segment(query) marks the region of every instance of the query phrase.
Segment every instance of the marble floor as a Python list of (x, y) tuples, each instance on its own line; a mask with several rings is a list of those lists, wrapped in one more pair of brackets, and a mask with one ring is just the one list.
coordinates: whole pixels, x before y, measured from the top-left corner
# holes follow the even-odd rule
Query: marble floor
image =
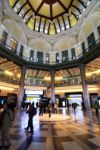
[(48, 116), (48, 114), (44, 114), (43, 116), (36, 115), (33, 120), (34, 128), (34, 132), (32, 136), (30, 132), (25, 131), (24, 129), (27, 125), (28, 117), (25, 111), (20, 111), (16, 112), (15, 119), (12, 124), (10, 131), (11, 142), (12, 144), (9, 150), (100, 150), (100, 111), (99, 113), (99, 117), (96, 117), (95, 113), (93, 110), (84, 112), (79, 108), (78, 107), (75, 114), (71, 108), (68, 114), (67, 109), (63, 108), (59, 108), (57, 114), (52, 114), (50, 119)]

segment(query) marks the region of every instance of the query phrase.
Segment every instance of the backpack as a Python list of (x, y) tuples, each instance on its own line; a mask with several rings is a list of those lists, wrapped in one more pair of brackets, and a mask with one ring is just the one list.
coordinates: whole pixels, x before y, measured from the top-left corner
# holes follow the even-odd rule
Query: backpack
[(0, 129), (3, 125), (3, 120), (5, 113), (4, 111), (0, 113)]

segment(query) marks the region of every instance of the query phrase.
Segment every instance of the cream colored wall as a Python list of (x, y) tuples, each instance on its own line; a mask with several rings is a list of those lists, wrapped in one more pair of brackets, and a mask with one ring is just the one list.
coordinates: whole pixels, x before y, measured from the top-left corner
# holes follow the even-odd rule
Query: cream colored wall
[(55, 52), (51, 52), (49, 53), (50, 55), (50, 63), (55, 63), (56, 59)]
[(75, 47), (76, 57), (79, 57), (82, 53), (81, 45), (80, 44)]
[(30, 51), (25, 45), (23, 52), (23, 57), (27, 59), (29, 59), (30, 55)]
[[(64, 95), (64, 93), (75, 92), (82, 92), (82, 86), (80, 85), (74, 86), (76, 85), (72, 86), (60, 87), (55, 88), (55, 95)], [(88, 85), (88, 89), (89, 93), (98, 93), (99, 96), (100, 94), (100, 85)], [(70, 91), (70, 89), (71, 89), (71, 90)]]
[(100, 12), (95, 12), (89, 15), (89, 16), (84, 18), (83, 23), (80, 29), (78, 37), (78, 41), (80, 42), (85, 41), (86, 38), (93, 32), (93, 28), (98, 28), (96, 27), (100, 25)]
[[(10, 84), (4, 82), (0, 82), (0, 88), (1, 92), (0, 95), (5, 96), (8, 94), (6, 93), (14, 93), (18, 94), (19, 85), (18, 87), (18, 85)], [(56, 87), (55, 90), (55, 95), (60, 95), (61, 97), (64, 96), (64, 93), (75, 92), (82, 92), (82, 86), (80, 85), (75, 86), (75, 85), (73, 86), (60, 87)], [(98, 93), (99, 96), (100, 94), (100, 84), (96, 84), (98, 85), (88, 85), (89, 93)], [(47, 90), (47, 87), (40, 87), (36, 86), (38, 87), (34, 86), (35, 87), (31, 86), (25, 86), (24, 89), (33, 90)], [(46, 92), (46, 96), (50, 97), (50, 93)]]
[[(81, 85), (77, 85), (75, 86), (74, 84), (73, 86), (59, 87), (55, 88), (55, 95), (59, 95), (61, 97), (65, 96), (65, 93), (76, 92), (82, 92), (82, 86)], [(98, 93), (96, 94), (100, 95), (100, 85), (89, 85), (88, 87), (89, 93)], [(51, 92), (50, 94), (50, 90), (48, 91), (47, 89), (46, 96), (50, 98)], [(70, 91), (70, 89), (71, 89), (71, 90)]]
[(3, 22), (3, 24), (8, 31), (11, 35), (11, 37), (12, 37), (18, 41), (20, 40), (21, 32), (20, 27), (16, 26), (18, 25), (10, 19), (5, 19)]
[(27, 43), (27, 38), (24, 32), (19, 23), (17, 23), (10, 19), (5, 19), (2, 23), (3, 25), (11, 35), (11, 37), (12, 37), (18, 41), (21, 41), (21, 43), (26, 45)]
[[(11, 33), (11, 37), (12, 37), (18, 41), (20, 41), (22, 45), (30, 47), (34, 50), (35, 49), (36, 51), (49, 52), (50, 54), (50, 62), (55, 62), (56, 60), (55, 53), (60, 51), (67, 50), (68, 50), (69, 57), (71, 57), (71, 53), (70, 49), (74, 47), (75, 48), (76, 56), (79, 56), (82, 52), (81, 46), (78, 46), (77, 48), (77, 42), (81, 44), (81, 42), (85, 41), (88, 36), (93, 32), (93, 28), (98, 26), (99, 24), (100, 26), (100, 9), (96, 9), (95, 12), (91, 13), (89, 16), (85, 17), (84, 18), (79, 30), (77, 34), (78, 34), (78, 38), (76, 38), (74, 34), (76, 34), (77, 33), (73, 33), (73, 34), (69, 36), (67, 35), (63, 35), (57, 39), (57, 41), (53, 43), (53, 49), (52, 46), (45, 38), (43, 40), (42, 36), (40, 39), (39, 37), (35, 39), (36, 38), (28, 37), (27, 39), (27, 36), (24, 31), (21, 27), (19, 22), (16, 22), (9, 18), (4, 19), (2, 23), (4, 23), (3, 24), (7, 30), (7, 31)], [(30, 50), (29, 50), (26, 48), (24, 48), (24, 54), (22, 55), (29, 57)], [(55, 52), (53, 53), (52, 54), (52, 49)]]
[(2, 35), (4, 28), (3, 29), (0, 25), (0, 40), (2, 37)]
[(18, 85), (10, 84), (9, 84), (5, 82), (0, 82), (0, 89), (1, 91), (0, 95), (3, 96), (7, 96), (8, 93), (12, 93), (17, 94), (18, 92), (19, 85), (18, 87)]
[(74, 38), (75, 37), (62, 36), (64, 37), (60, 38), (59, 39), (54, 45), (53, 50), (58, 52), (59, 51), (66, 50), (72, 48), (74, 44), (75, 46), (76, 42)]
[(45, 40), (41, 39), (37, 38), (39, 39), (33, 39), (29, 41), (29, 47), (30, 47), (38, 51), (47, 52), (51, 51), (52, 48), (51, 47), (50, 43), (49, 43)]

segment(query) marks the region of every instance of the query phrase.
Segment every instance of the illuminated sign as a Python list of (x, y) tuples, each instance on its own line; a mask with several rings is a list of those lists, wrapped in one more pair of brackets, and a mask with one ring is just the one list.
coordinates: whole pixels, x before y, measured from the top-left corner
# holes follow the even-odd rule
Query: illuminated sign
[(36, 91), (38, 90), (34, 91), (30, 90), (25, 90), (25, 94), (30, 95), (43, 95), (43, 91)]

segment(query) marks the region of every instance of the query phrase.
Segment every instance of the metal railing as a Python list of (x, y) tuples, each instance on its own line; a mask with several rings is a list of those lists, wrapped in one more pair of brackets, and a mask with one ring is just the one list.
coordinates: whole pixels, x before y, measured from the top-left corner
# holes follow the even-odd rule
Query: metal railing
[(20, 81), (13, 78), (8, 77), (10, 76), (5, 76), (4, 74), (0, 74), (0, 82), (4, 82), (8, 83), (15, 84), (19, 85)]
[(100, 76), (96, 76), (98, 77), (94, 77), (86, 80), (86, 83), (89, 84), (96, 84), (96, 83), (100, 84)]
[(16, 49), (12, 49), (9, 45), (5, 44), (0, 40), (0, 44), (4, 47), (7, 49), (5, 50), (8, 50), (9, 52), (9, 50), (13, 52), (15, 54), (19, 56), (23, 59), (29, 62), (33, 62), (37, 64), (42, 64), (40, 63), (50, 65), (63, 64), (67, 62), (68, 62), (79, 59), (81, 57), (85, 54), (91, 50), (91, 49), (92, 48), (93, 48), (98, 44), (100, 43), (100, 38), (97, 40), (93, 43), (92, 43), (91, 47), (90, 49), (90, 47), (88, 47), (85, 51), (85, 53), (81, 53), (77, 56), (76, 56), (73, 58), (69, 57), (65, 60), (59, 60), (59, 62), (49, 62), (45, 61), (37, 60), (37, 58), (35, 59), (31, 58), (31, 59), (25, 56), (21, 55), (20, 56), (20, 52), (17, 52)]
[(38, 86), (43, 87), (47, 87), (51, 84), (41, 83), (25, 83), (25, 86)]
[[(60, 87), (58, 86), (62, 87), (70, 85), (81, 85), (81, 83), (82, 85), (81, 80), (73, 79), (72, 80), (64, 81), (63, 80), (58, 83), (55, 83), (55, 87)], [(20, 84), (20, 80), (13, 78), (10, 77), (3, 74), (0, 74), (0, 82), (4, 82), (8, 83), (15, 84), (19, 85)], [(30, 86), (28, 85), (33, 86), (48, 87), (50, 84), (43, 81), (40, 82), (36, 81), (34, 82), (36, 83), (32, 82), (25, 82), (26, 87), (27, 85)], [(88, 79), (86, 79), (86, 83), (89, 84), (95, 84), (99, 83), (100, 85), (100, 77), (99, 76), (94, 78)]]
[[(37, 63), (41, 64), (39, 63), (50, 65), (63, 64), (70, 61), (79, 59), (81, 57), (86, 53), (87, 53), (92, 49), (89, 47), (87, 48), (85, 53), (84, 54), (82, 53), (73, 59), (71, 58), (67, 58), (69, 59), (64, 61), (60, 60), (60, 62), (56, 62), (58, 63), (54, 62), (51, 63), (47, 62), (37, 61), (37, 59), (33, 60), (35, 59), (29, 60), (29, 58), (24, 56), (20, 56), (20, 53), (16, 51), (17, 50), (11, 48), (10, 46), (5, 44), (1, 41), (0, 40), (0, 44), (5, 48), (6, 48), (7, 51), (10, 51), (18, 56), (19, 56), (23, 59), (29, 62), (33, 62), (37, 64)], [(19, 84), (20, 82), (19, 80), (12, 78), (9, 77), (4, 75), (5, 74), (0, 74), (0, 81), (14, 84)], [(62, 84), (56, 84), (54, 85), (58, 87), (59, 86), (75, 85), (82, 84), (79, 82), (75, 82), (69, 81), (71, 82), (62, 82)], [(48, 84), (43, 82), (39, 83), (37, 82), (35, 83), (25, 83), (25, 85), (40, 86), (47, 87), (50, 85)], [(86, 81), (88, 84), (99, 83), (100, 83), (100, 77), (98, 77), (94, 79), (90, 79)], [(96, 45), (100, 43), (100, 37), (92, 46), (92, 48), (96, 46)]]

